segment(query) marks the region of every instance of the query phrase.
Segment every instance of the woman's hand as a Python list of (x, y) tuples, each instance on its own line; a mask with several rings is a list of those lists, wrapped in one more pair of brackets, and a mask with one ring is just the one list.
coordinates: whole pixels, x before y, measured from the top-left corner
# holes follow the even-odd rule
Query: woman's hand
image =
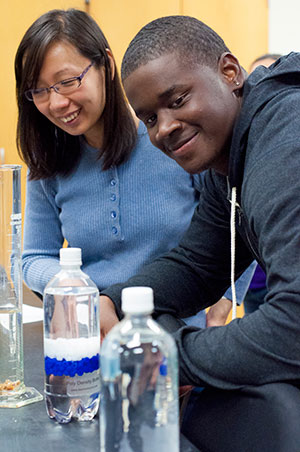
[(105, 337), (112, 327), (119, 322), (119, 320), (116, 314), (115, 308), (113, 303), (111, 299), (109, 297), (100, 295), (100, 323), (101, 343)]
[(216, 326), (222, 326), (226, 324), (227, 318), (230, 312), (232, 307), (232, 301), (226, 298), (221, 298), (218, 302), (211, 306), (206, 315), (206, 325), (207, 327)]

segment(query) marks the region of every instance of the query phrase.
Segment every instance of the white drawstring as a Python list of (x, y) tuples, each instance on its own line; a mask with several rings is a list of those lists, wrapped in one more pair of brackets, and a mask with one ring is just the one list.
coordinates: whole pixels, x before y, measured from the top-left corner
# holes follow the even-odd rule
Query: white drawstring
[(235, 219), (236, 197), (236, 187), (232, 187), (231, 198), (231, 216), (230, 220), (231, 240), (231, 279), (232, 301), (232, 319), (236, 319), (237, 303), (236, 297), (235, 280)]

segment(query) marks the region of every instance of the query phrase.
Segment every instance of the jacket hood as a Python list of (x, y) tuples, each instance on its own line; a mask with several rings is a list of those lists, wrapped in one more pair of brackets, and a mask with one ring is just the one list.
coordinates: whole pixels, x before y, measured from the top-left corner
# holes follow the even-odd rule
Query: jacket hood
[(268, 68), (260, 66), (247, 78), (244, 84), (242, 108), (234, 128), (230, 150), (229, 167), (229, 182), (231, 187), (236, 187), (238, 192), (242, 184), (243, 178), (245, 156), (247, 147), (248, 136), (251, 124), (256, 114), (264, 108), (268, 108), (268, 102), (282, 92), (296, 85), (300, 88), (300, 53), (293, 52), (280, 58)]

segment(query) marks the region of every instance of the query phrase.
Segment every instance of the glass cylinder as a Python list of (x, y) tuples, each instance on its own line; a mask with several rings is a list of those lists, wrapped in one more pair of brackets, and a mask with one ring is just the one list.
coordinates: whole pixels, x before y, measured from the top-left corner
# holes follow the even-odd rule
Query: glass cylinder
[(22, 303), (22, 277), (21, 254), (22, 232), (21, 193), (21, 165), (0, 165), (0, 285), (0, 407), (16, 408), (42, 399), (42, 395), (33, 388), (26, 387), (24, 383), (23, 342)]

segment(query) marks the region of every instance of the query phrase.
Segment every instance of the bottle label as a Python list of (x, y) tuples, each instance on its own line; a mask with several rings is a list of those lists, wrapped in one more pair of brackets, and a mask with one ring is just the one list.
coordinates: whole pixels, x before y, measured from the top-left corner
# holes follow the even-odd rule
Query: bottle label
[(73, 397), (80, 396), (84, 395), (88, 393), (91, 394), (100, 392), (99, 370), (98, 370), (91, 373), (85, 374), (81, 376), (76, 376), (68, 379), (67, 388), (67, 395)]

